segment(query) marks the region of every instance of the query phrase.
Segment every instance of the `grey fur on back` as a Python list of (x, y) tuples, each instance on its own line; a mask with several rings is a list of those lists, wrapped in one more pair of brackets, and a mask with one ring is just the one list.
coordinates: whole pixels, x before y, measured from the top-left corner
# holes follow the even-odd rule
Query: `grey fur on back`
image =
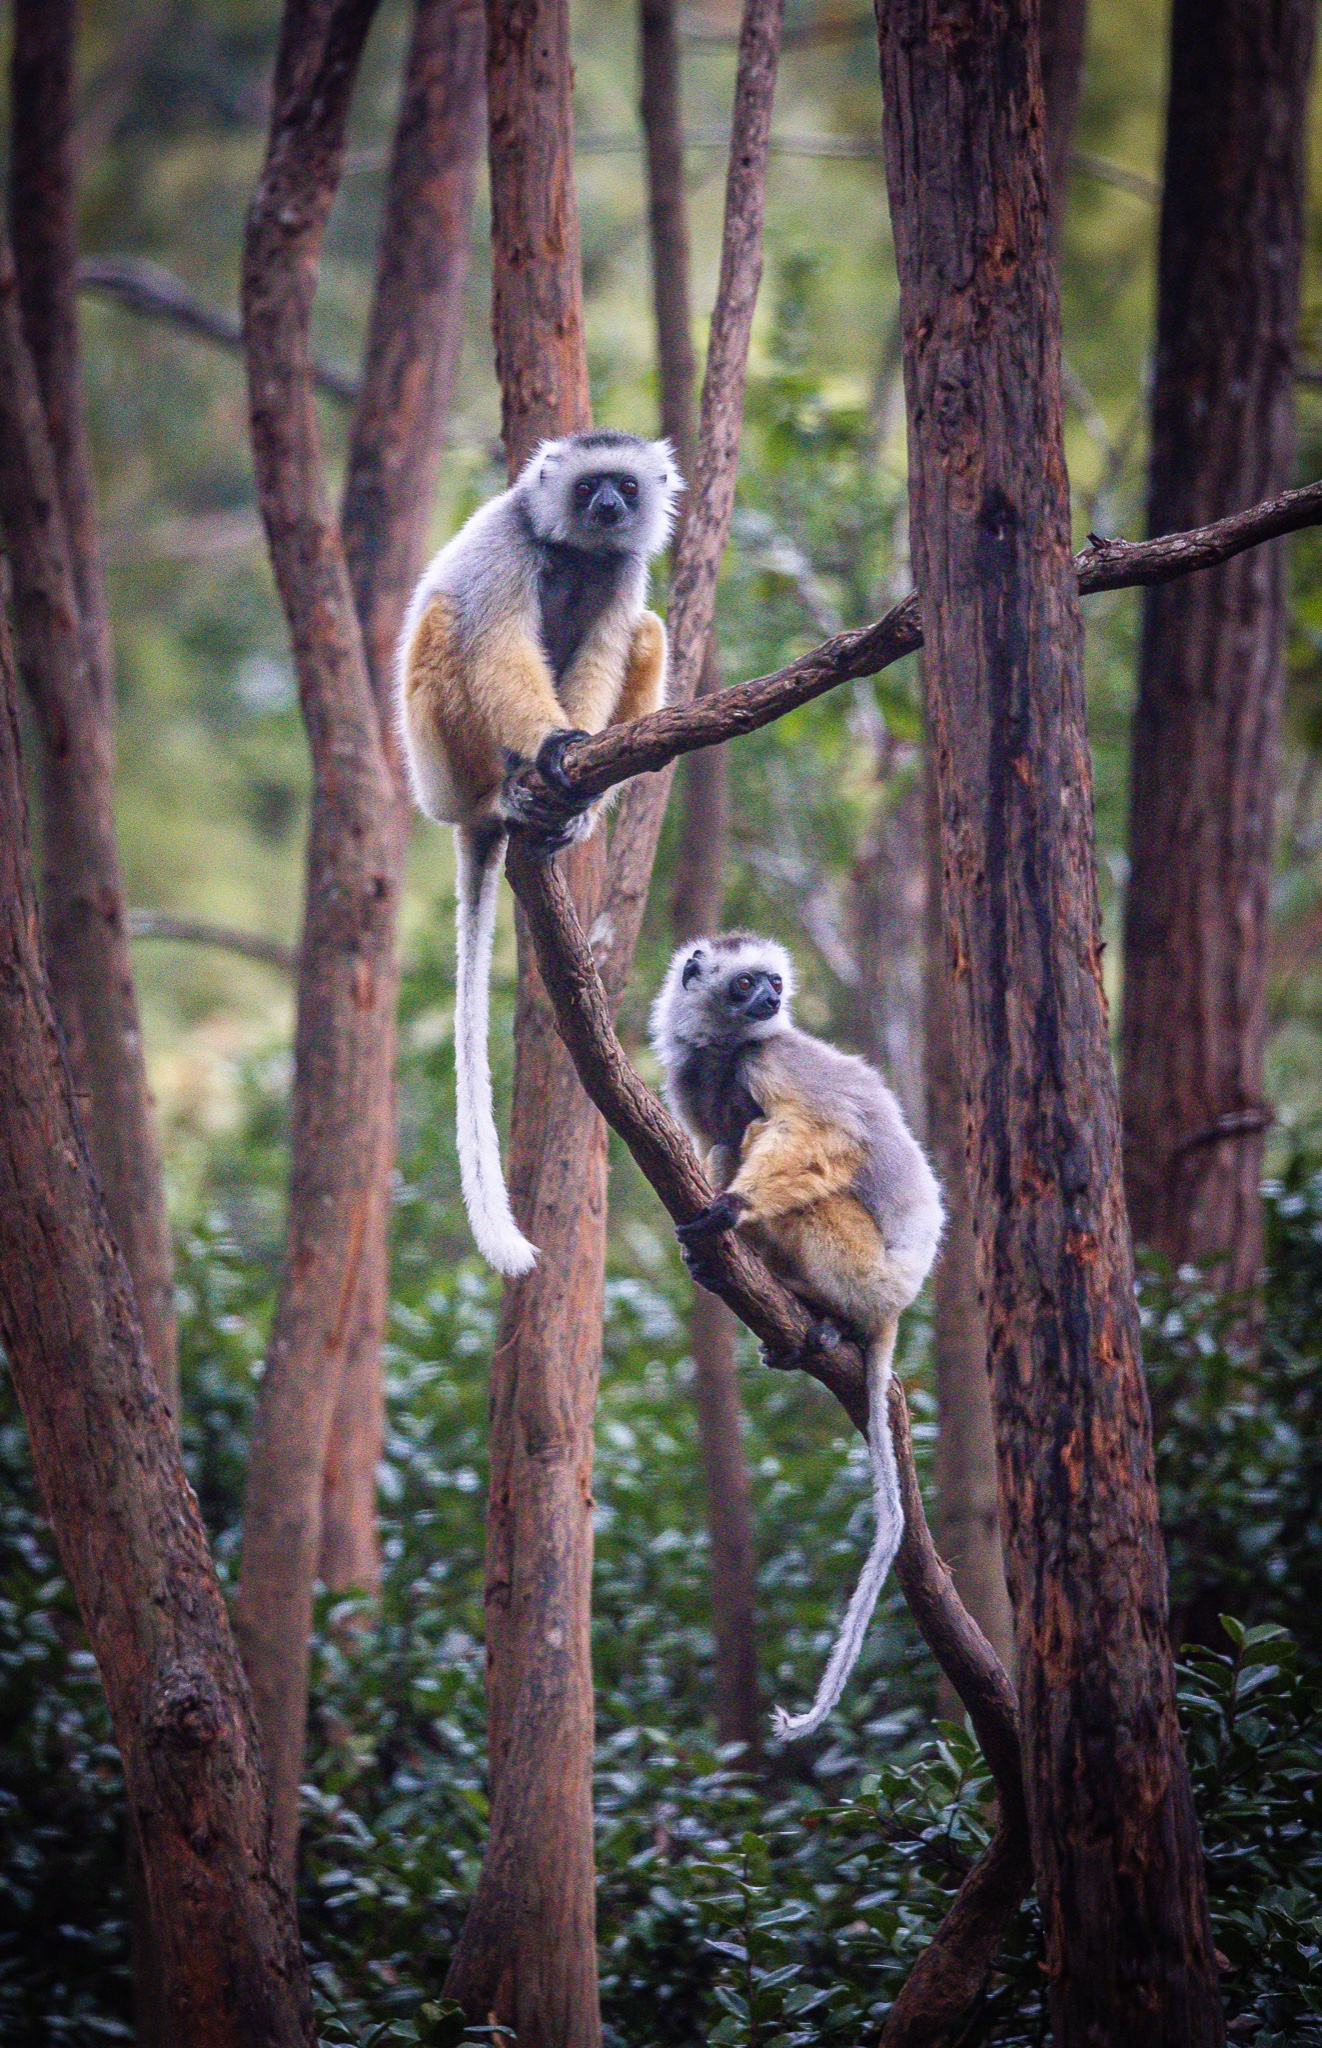
[[(740, 929), (692, 942), (676, 952), (652, 1010), (651, 1039), (664, 1073), (670, 1105), (705, 1152), (720, 1147), (731, 1175), (747, 1125), (773, 1100), (787, 1094), (858, 1143), (864, 1160), (855, 1190), (889, 1246), (905, 1235), (919, 1216), (940, 1231), (940, 1192), (925, 1154), (906, 1126), (897, 1098), (870, 1064), (794, 1027), (789, 1010), (794, 986), (792, 962), (777, 941)], [(750, 970), (776, 973), (784, 983), (780, 1012), (750, 1029), (722, 1009), (722, 993), (737, 975)], [(686, 989), (683, 976), (697, 959), (701, 969)]]

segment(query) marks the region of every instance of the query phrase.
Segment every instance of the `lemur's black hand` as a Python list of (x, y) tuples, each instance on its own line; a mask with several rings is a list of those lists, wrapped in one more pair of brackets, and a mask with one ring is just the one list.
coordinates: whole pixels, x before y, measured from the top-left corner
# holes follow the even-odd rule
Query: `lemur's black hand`
[[(551, 733), (543, 743), (534, 762), (506, 749), (504, 756), (506, 779), (501, 798), (501, 812), (510, 828), (526, 836), (539, 852), (549, 855), (590, 835), (594, 824), (593, 800), (569, 794), (560, 762), (567, 744), (590, 736), (578, 730), (562, 730)], [(530, 785), (519, 779), (520, 771), (534, 766), (542, 786)]]
[(687, 1223), (676, 1225), (676, 1235), (684, 1250), (694, 1250), (736, 1227), (740, 1217), (749, 1205), (745, 1196), (728, 1190), (716, 1199), (694, 1219)]
[(579, 796), (572, 789), (565, 774), (563, 763), (565, 753), (570, 746), (591, 737), (586, 731), (579, 729), (561, 729), (550, 732), (541, 744), (535, 762), (538, 773), (551, 789), (566, 803), (573, 803), (575, 810), (584, 806), (592, 799)]

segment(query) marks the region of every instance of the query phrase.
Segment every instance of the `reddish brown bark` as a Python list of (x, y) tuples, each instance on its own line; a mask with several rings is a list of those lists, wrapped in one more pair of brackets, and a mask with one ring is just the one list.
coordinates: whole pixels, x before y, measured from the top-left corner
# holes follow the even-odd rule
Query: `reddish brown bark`
[[(757, 1671), (755, 1564), (749, 1481), (744, 1453), (733, 1319), (719, 1299), (694, 1286), (689, 1324), (710, 1555), (716, 1722), (721, 1743), (742, 1743), (751, 1757), (760, 1747)], [(695, 356), (692, 342), (678, 38), (674, 0), (643, 0), (640, 7), (641, 113), (647, 147), (650, 234), (662, 432), (671, 442), (686, 477), (694, 467)], [(672, 926), (677, 943), (717, 927), (721, 919), (729, 804), (727, 764), (722, 749), (689, 756), (680, 774), (681, 832), (672, 905)], [(717, 687), (714, 648), (710, 637), (698, 691)]]
[(1179, 1735), (1165, 1615), (1166, 1591), (1119, 1157), (1119, 1119), (1103, 1002), (1078, 607), (1062, 441), (1058, 307), (1049, 253), (1041, 87), (1029, 0), (893, 0), (879, 8), (886, 154), (904, 331), (913, 558), (925, 632), (928, 706), (941, 811), (944, 906), (955, 944), (956, 1040), (975, 1116), (971, 1188), (986, 1302), (1007, 1563), (1016, 1621), (1025, 1781), (1034, 1867), (1047, 1944), (1050, 2013), (1060, 2043), (1218, 2043), (1224, 2038), (1201, 1858)]
[[(93, 1156), (114, 1229), (132, 1276), (147, 1344), (172, 1411), (178, 1403), (171, 1249), (113, 825), (114, 725), (113, 661), (97, 539), (76, 317), (76, 203), (73, 132), (75, 0), (17, 0), (14, 17), (9, 208), (23, 329), (41, 398), (37, 415), (24, 403), (24, 434), (48, 442), (25, 458), (29, 512), (23, 511), (12, 474), (3, 488), (6, 522), (50, 516), (30, 502), (34, 488), (60, 517), (61, 541), (49, 529), (48, 544), (64, 565), (46, 572), (48, 601), (56, 572), (64, 590), (53, 607), (42, 658), (20, 630), (19, 658), (41, 730), (45, 885), (42, 929), (54, 996), (86, 1114)], [(12, 330), (0, 375), (12, 388), (29, 377), (13, 363)]]
[[(390, 903), (397, 904), (407, 832), (408, 799), (395, 737), (392, 689), (394, 649), (409, 595), (420, 571), (461, 341), (477, 156), (483, 130), (485, 30), (481, 0), (418, 0), (393, 147), (360, 396), (353, 420), (341, 527), (368, 669), (396, 788)], [(347, 1334), (345, 1364), (330, 1433), (323, 1493), (320, 1575), (330, 1587), (377, 1587), (379, 1567), (375, 1479), (384, 1433), (381, 1351), (387, 1301), (390, 1188), (395, 1156), (395, 990), (382, 1003), (388, 1023), (375, 1047), (383, 1078), (372, 1142), (378, 1147), (377, 1180), (364, 1237), (358, 1286)], [(393, 931), (390, 957), (398, 975)]]
[(0, 617), (0, 1043), (0, 1334), (29, 1430), (38, 1482), (105, 1686), (159, 1938), (163, 1991), (175, 2039), (210, 2048), (310, 2048), (314, 2041), (309, 1987), (289, 1894), (274, 1863), (251, 1706), (200, 1519), (141, 1332), (130, 1277), (113, 1239), (74, 1109), (73, 1089), (38, 949), (7, 628)]
[[(955, 1052), (950, 963), (955, 956), (942, 906), (940, 818), (930, 745), (925, 747), (924, 771), (925, 834), (928, 862), (927, 940), (924, 969), (924, 1030), (926, 1054), (927, 1145), (946, 1197), (946, 1227), (933, 1282), (933, 1346), (938, 1425), (934, 1475), (940, 1548), (952, 1571), (958, 1592), (1009, 1672), (1014, 1670), (1014, 1624), (1006, 1582), (999, 1525), (997, 1468), (984, 1314), (978, 1287), (975, 1241), (966, 1167), (966, 1130), (971, 1134), (972, 1115)], [(941, 1710), (949, 1715), (955, 1698), (946, 1681), (938, 1697)]]
[[(492, 1372), (486, 1584), (490, 1824), (482, 1875), (447, 1977), (447, 1990), (475, 2019), (499, 2021), (532, 2048), (594, 2048), (599, 2039), (591, 1785), (594, 1722), (590, 1648), (593, 1422), (600, 1361), (606, 1205), (605, 1131), (556, 1038), (547, 1002), (521, 931), (513, 1103), (507, 1165), (514, 1211), (542, 1255), (532, 1275), (506, 1287)], [(489, 1), (487, 75), (493, 242), (493, 327), (507, 461), (514, 475), (538, 440), (590, 425), (576, 204), (572, 173), (572, 75), (566, 0)], [(589, 920), (605, 873), (603, 834), (565, 857), (569, 887)]]
[(340, 172), (349, 96), (375, 0), (289, 0), (283, 20), (267, 156), (248, 219), (242, 278), (252, 437), (259, 498), (278, 586), (290, 630), (314, 773), (304, 926), (300, 955), (286, 1252), (254, 1427), (236, 1622), (258, 1714), (271, 1789), (276, 1847), (283, 1869), (293, 1866), (313, 1580), (320, 1551), (322, 1477), (369, 1222), (380, 1184), (379, 1148), (361, 1143), (363, 1131), (379, 1131), (386, 1077), (377, 1048), (388, 1031), (395, 986), (393, 947), (397, 867), (395, 794), (367, 669), (349, 575), (324, 472), (308, 350), (308, 323), (322, 233)]
[[(1131, 868), (1126, 910), (1122, 1043), (1126, 1186), (1136, 1237), (1172, 1261), (1211, 1264), (1220, 1283), (1237, 1292), (1255, 1286), (1262, 1262), (1261, 1181), (1267, 929), (1275, 778), (1286, 620), (1283, 551), (1274, 546), (1196, 582), (1146, 599), (1132, 744)], [(1293, 461), (1293, 355), (1298, 309), (1309, 76), (1315, 12), (1312, 0), (1179, 0), (1173, 11), (1166, 164), (1162, 207), (1148, 520), (1153, 535), (1207, 519), (1287, 484)]]

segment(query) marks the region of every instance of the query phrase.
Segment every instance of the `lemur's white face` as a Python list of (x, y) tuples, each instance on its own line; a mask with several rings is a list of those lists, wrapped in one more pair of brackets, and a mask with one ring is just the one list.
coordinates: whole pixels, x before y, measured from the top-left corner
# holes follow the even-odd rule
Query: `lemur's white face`
[(629, 554), (650, 560), (667, 543), (674, 521), (677, 499), (684, 485), (668, 441), (649, 441), (609, 430), (599, 430), (540, 445), (515, 486), (541, 539), (601, 552)]
[(675, 953), (652, 1014), (653, 1045), (664, 1064), (671, 1065), (677, 1048), (765, 1039), (791, 1027), (790, 1004), (794, 989), (793, 970), (788, 954), (776, 941), (753, 934), (733, 933), (693, 942)]

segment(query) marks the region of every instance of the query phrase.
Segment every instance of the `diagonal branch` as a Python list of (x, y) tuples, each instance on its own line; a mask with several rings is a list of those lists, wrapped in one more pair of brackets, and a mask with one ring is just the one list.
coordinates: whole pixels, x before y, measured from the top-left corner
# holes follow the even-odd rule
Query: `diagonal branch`
[[(566, 749), (563, 771), (575, 796), (596, 796), (631, 777), (664, 769), (680, 755), (754, 731), (845, 682), (871, 676), (923, 645), (917, 594), (909, 596), (874, 624), (836, 635), (771, 675), (730, 686), (696, 702), (677, 702), (650, 716), (609, 730)], [(1085, 595), (1169, 581), (1220, 564), (1243, 551), (1295, 531), (1322, 524), (1321, 480), (1197, 529), (1140, 542), (1092, 537), (1075, 559), (1080, 592)]]
[[(558, 1027), (589, 1096), (624, 1141), (676, 1222), (690, 1221), (713, 1197), (688, 1139), (660, 1100), (646, 1088), (614, 1033), (609, 999), (560, 873), (514, 838), (507, 859), (507, 873), (525, 914)], [(997, 1786), (1003, 1813), (1014, 1817), (1023, 1808), (1013, 1690), (991, 1647), (959, 1601), (927, 1527), (913, 1463), (903, 1390), (892, 1384), (891, 1421), (904, 1498), (906, 1529), (896, 1571), (923, 1636), (967, 1709)], [(799, 1366), (832, 1392), (861, 1433), (867, 1429), (867, 1395), (863, 1355), (847, 1341), (829, 1351), (807, 1350), (810, 1320), (804, 1308), (743, 1245), (728, 1236), (716, 1247), (715, 1290), (762, 1341), (772, 1358)]]

